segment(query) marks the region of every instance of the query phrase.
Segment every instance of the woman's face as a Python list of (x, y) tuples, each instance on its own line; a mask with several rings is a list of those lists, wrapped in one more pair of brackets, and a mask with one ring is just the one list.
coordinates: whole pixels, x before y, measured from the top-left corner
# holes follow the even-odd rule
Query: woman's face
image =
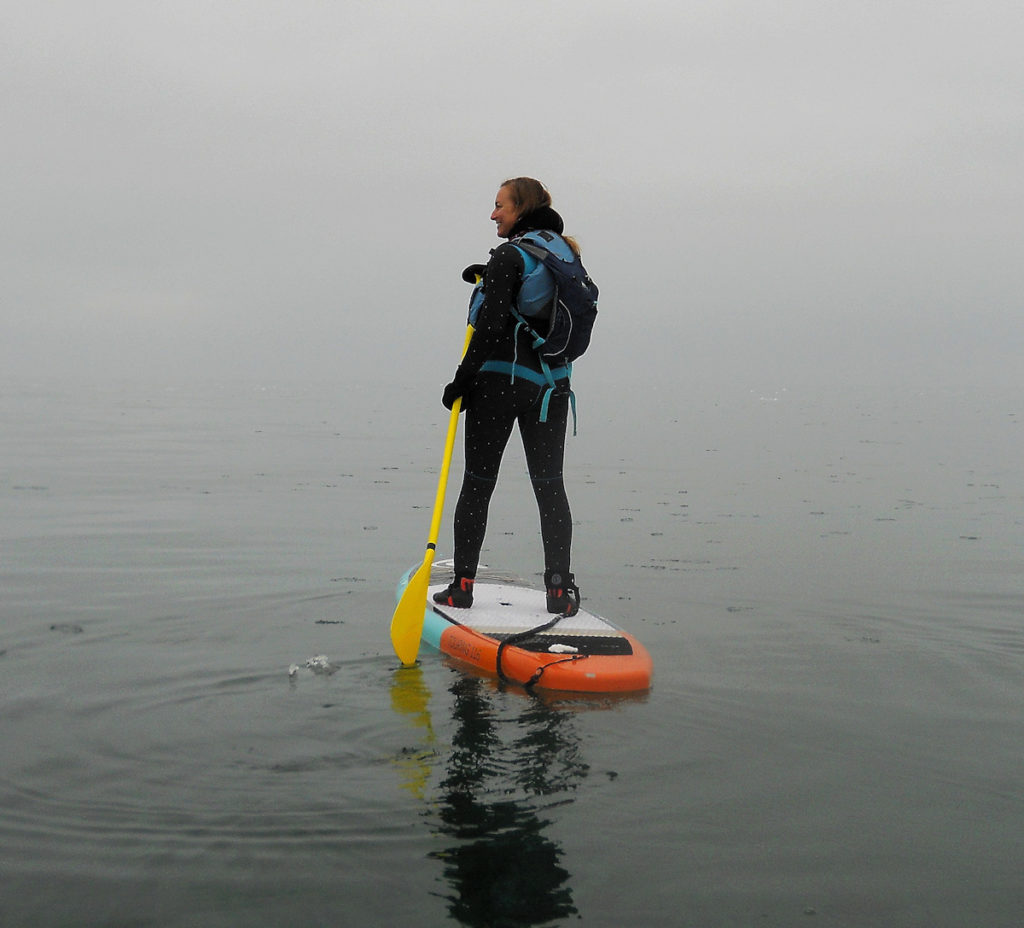
[(502, 238), (508, 238), (519, 217), (517, 210), (513, 203), (510, 188), (501, 186), (495, 198), (495, 208), (490, 217), (497, 225), (497, 235)]

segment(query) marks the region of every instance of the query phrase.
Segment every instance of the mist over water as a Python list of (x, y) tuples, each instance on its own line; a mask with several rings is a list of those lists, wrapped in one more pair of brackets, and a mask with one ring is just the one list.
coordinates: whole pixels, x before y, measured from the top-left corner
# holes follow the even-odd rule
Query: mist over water
[[(431, 4), (55, 2), (6, 8), (0, 106), (5, 123), (0, 372), (0, 918), (3, 928), (280, 925), (527, 926), (1016, 926), (1020, 922), (1024, 639), (1020, 216), (1024, 213), (1020, 2), (862, 5), (568, 2), (534, 10), (451, 0)], [(459, 273), (497, 244), (488, 216), (498, 183), (524, 173), (546, 182), (602, 293), (596, 340), (575, 371), (580, 433), (567, 444), (567, 482), (575, 520), (574, 569), (588, 606), (637, 634), (655, 656), (655, 687), (636, 699), (580, 701), (503, 689), (424, 652), (416, 669), (400, 671), (387, 640), (397, 578), (423, 556), (447, 419), (438, 399), (456, 364), (469, 292)], [(485, 560), (538, 580), (542, 545), (515, 436), (494, 498)], [(457, 452), (438, 557), (446, 556), (462, 460)]]
[[(1019, 686), (1024, 634), (1020, 564), (1024, 494), (1019, 468), (1020, 393), (991, 386), (852, 387), (828, 382), (764, 390), (663, 371), (640, 416), (631, 395), (586, 373), (580, 362), (580, 434), (568, 442), (567, 463), (576, 530), (574, 566), (589, 607), (637, 633), (656, 658), (653, 691), (624, 701), (540, 698), (464, 674), (425, 650), (415, 670), (399, 670), (386, 637), (399, 573), (421, 558), (439, 466), (445, 411), (409, 383), (360, 394), (358, 383), (7, 383), (3, 385), (2, 583), (0, 821), (4, 925), (375, 924), (616, 924), (787, 925), (812, 913), (821, 925), (1012, 924), (1022, 904), (1015, 853), (1022, 818), (1019, 767), (1024, 705)], [(485, 560), (532, 578), (541, 571), (537, 518), (514, 435), (493, 506)], [(447, 504), (455, 504), (458, 459)]]

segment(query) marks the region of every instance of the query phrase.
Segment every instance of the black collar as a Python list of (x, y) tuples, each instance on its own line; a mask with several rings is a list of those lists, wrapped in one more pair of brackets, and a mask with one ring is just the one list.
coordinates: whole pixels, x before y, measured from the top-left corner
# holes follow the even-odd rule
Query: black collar
[(512, 239), (533, 230), (546, 230), (561, 234), (564, 228), (564, 224), (560, 215), (551, 206), (544, 206), (519, 218), (508, 237)]

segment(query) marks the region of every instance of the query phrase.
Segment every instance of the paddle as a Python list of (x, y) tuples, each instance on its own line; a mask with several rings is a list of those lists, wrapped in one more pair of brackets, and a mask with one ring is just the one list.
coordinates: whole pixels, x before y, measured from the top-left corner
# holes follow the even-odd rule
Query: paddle
[[(392, 619), (390, 632), (393, 649), (403, 665), (408, 666), (415, 664), (422, 631), (431, 572), (443, 511), (445, 495), (461, 406), (461, 398), (457, 398), (452, 406), (431, 524), (423, 562), (410, 579), (398, 603)], [(474, 330), (472, 326), (468, 326), (463, 351), (464, 357)]]

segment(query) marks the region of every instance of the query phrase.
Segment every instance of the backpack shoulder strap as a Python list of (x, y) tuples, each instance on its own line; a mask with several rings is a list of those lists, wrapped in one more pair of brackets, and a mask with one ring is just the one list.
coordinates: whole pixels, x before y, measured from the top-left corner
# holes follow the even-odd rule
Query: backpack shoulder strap
[(566, 264), (573, 264), (578, 258), (563, 237), (553, 232), (546, 230), (534, 230), (526, 233), (514, 242), (516, 246), (543, 261), (547, 258), (553, 257)]

